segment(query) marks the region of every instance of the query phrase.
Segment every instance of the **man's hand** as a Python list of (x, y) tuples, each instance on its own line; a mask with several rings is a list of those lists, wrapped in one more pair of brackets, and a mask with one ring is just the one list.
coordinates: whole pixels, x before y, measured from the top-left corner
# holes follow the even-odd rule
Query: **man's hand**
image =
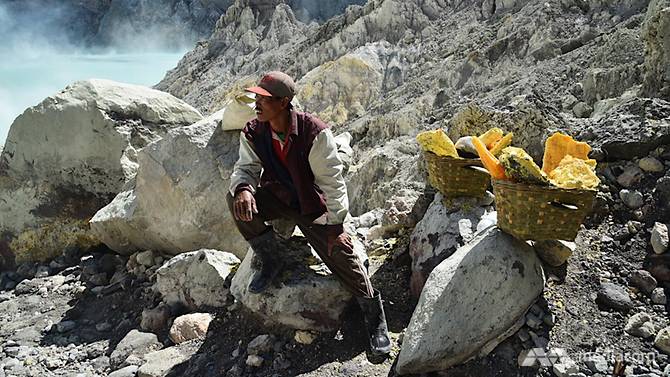
[(233, 204), (234, 215), (237, 220), (248, 222), (252, 220), (254, 214), (258, 213), (256, 206), (255, 198), (251, 192), (247, 190), (240, 190), (235, 196)]
[(353, 250), (353, 243), (350, 237), (344, 230), (342, 224), (338, 224), (334, 225), (326, 225), (328, 254), (330, 256), (332, 256), (333, 250), (337, 247), (344, 248), (349, 250)]

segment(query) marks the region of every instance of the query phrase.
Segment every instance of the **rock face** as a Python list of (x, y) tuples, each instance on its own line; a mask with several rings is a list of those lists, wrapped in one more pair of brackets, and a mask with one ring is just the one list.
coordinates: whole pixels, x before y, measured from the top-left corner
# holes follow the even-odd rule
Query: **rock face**
[(541, 263), (530, 246), (493, 227), (481, 233), (434, 269), (427, 282), (404, 337), (402, 349), (398, 357), (397, 371), (402, 374), (421, 373), (446, 369), (474, 357), (488, 353), (499, 343), (517, 330), (523, 323), (525, 313), (542, 291), (544, 284)]
[(305, 330), (328, 331), (337, 329), (344, 309), (351, 296), (323, 264), (312, 255), (309, 247), (303, 240), (292, 238), (287, 241), (283, 242), (278, 251), (282, 253), (282, 257), (286, 264), (283, 271), (275, 280), (274, 284), (258, 295), (248, 292), (248, 286), (255, 272), (252, 266), (253, 250), (250, 249), (232, 280), (231, 289), (232, 295), (246, 307), (273, 322), (279, 323), (296, 329)]
[(477, 204), (477, 200), (460, 199), (449, 203), (445, 203), (443, 196), (438, 193), (422, 219), (416, 226), (412, 232), (409, 252), (412, 259), (412, 274), (410, 286), (413, 295), (418, 297), (425, 283), (433, 268), (450, 256), (461, 246), (472, 238), (482, 217), (491, 209)]
[(234, 163), (238, 160), (239, 131), (223, 131), (220, 126), (222, 113), (217, 113), (189, 126), (171, 130), (164, 138), (138, 154), (139, 169), (134, 184), (129, 185), (91, 219), (91, 229), (107, 246), (122, 254), (130, 254), (140, 250), (153, 249), (174, 255), (183, 252), (205, 248), (230, 251), (242, 258), (248, 246), (237, 230), (226, 203), (230, 176)]
[(646, 51), (645, 64), (645, 75), (642, 89), (645, 95), (652, 97), (659, 97), (670, 101), (670, 1), (666, 0), (652, 0), (649, 5), (646, 16), (643, 32), (643, 38), (645, 42)]
[(26, 111), (16, 119), (10, 130), (0, 161), (0, 212), (4, 213), (0, 221), (0, 233), (4, 235), (0, 247), (1, 255), (15, 254), (18, 261), (46, 260), (62, 252), (67, 246), (91, 246), (100, 242), (89, 232), (87, 220), (122, 189), (123, 185), (135, 175), (137, 167), (137, 153), (148, 144), (161, 138), (169, 129), (193, 123), (202, 118), (198, 111), (168, 94), (147, 88), (104, 80), (90, 80), (75, 83)]
[(155, 286), (156, 290), (161, 293), (165, 302), (169, 305), (180, 304), (187, 308), (194, 309), (205, 307), (224, 307), (228, 289), (228, 277), (239, 264), (240, 260), (231, 253), (204, 249), (181, 254), (171, 259), (157, 270), (157, 280)]

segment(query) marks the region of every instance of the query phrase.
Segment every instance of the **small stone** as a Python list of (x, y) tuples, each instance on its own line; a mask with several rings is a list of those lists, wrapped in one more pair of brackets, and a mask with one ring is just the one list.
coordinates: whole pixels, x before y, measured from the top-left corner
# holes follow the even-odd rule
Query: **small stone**
[(311, 332), (307, 331), (299, 330), (295, 333), (294, 339), (297, 343), (304, 344), (308, 345), (313, 343), (313, 342), (317, 337), (316, 335)]
[(575, 250), (576, 244), (573, 242), (558, 240), (547, 240), (543, 241), (534, 242), (534, 248), (538, 256), (546, 263), (552, 266), (556, 267), (560, 266), (566, 262)]
[(594, 355), (585, 359), (585, 365), (594, 373), (606, 374), (608, 371), (608, 363), (605, 357), (601, 355)]
[(553, 370), (554, 374), (558, 377), (568, 377), (572, 374), (578, 373), (579, 369), (578, 365), (571, 359), (562, 359), (561, 362), (557, 363), (553, 365)]
[(619, 193), (619, 196), (626, 206), (631, 209), (638, 209), (644, 205), (644, 197), (639, 191), (635, 190), (622, 189)]
[(256, 355), (268, 352), (272, 347), (274, 340), (272, 336), (267, 334), (263, 335), (260, 335), (255, 338), (248, 344), (247, 349), (247, 353), (251, 355)]
[(163, 303), (160, 303), (156, 308), (152, 309), (144, 309), (142, 312), (142, 317), (141, 321), (140, 326), (142, 330), (150, 331), (155, 333), (159, 333), (164, 330), (167, 326), (171, 313), (169, 307)]
[(631, 165), (626, 168), (622, 174), (617, 177), (617, 181), (622, 187), (626, 188), (630, 188), (634, 186), (639, 183), (644, 176), (643, 171), (639, 167), (634, 165)]
[(466, 241), (466, 242), (470, 240), (473, 234), (472, 226), (472, 222), (468, 219), (460, 219), (458, 222), (459, 233), (464, 241)]
[(653, 157), (646, 157), (639, 160), (638, 164), (640, 168), (646, 172), (664, 172), (665, 168), (662, 162), (657, 159)]
[(655, 335), (655, 327), (650, 316), (645, 313), (638, 313), (630, 317), (628, 320), (624, 330), (631, 335), (643, 338), (649, 338)]
[(35, 273), (35, 278), (43, 278), (49, 276), (50, 272), (50, 268), (49, 267), (44, 265), (41, 265), (37, 267), (37, 271)]
[(93, 275), (88, 278), (88, 282), (96, 286), (104, 286), (108, 284), (109, 280), (106, 273), (102, 272), (104, 273), (98, 273)]
[(249, 366), (254, 367), (259, 367), (263, 364), (263, 360), (264, 361), (262, 357), (255, 355), (249, 355), (246, 360), (246, 364)]
[(669, 238), (667, 225), (662, 223), (656, 222), (652, 230), (651, 239), (652, 248), (656, 254), (663, 254), (668, 250)]
[(651, 295), (651, 299), (654, 304), (663, 305), (667, 304), (667, 298), (664, 289), (659, 287), (659, 288), (654, 289)]
[(597, 294), (596, 302), (599, 306), (625, 312), (633, 308), (633, 303), (629, 296), (628, 292), (625, 288), (612, 283), (602, 283), (600, 289)]
[(115, 371), (109, 374), (108, 377), (135, 377), (139, 368), (138, 366), (134, 365), (130, 365), (128, 366), (123, 368)]
[(529, 312), (526, 316), (526, 325), (532, 329), (536, 330), (540, 328), (543, 322), (542, 320), (533, 314)]
[(521, 328), (517, 333), (517, 336), (521, 342), (526, 342), (530, 340), (530, 336), (528, 332), (525, 328)]
[(179, 344), (189, 340), (198, 339), (204, 339), (210, 324), (213, 319), (210, 313), (194, 313), (190, 314), (184, 315), (175, 319), (170, 329), (169, 336), (172, 341), (176, 344)]
[(106, 322), (103, 322), (95, 325), (95, 327), (97, 331), (102, 332), (106, 332), (110, 330), (111, 330), (112, 326), (110, 323)]
[(136, 254), (136, 259), (137, 263), (146, 267), (150, 267), (153, 266), (154, 262), (154, 252), (151, 250), (145, 250), (147, 251), (140, 252)]
[(670, 355), (670, 325), (658, 332), (655, 339), (654, 344), (658, 349), (667, 354)]
[(593, 107), (584, 102), (577, 102), (572, 109), (574, 115), (579, 118), (588, 118), (591, 114), (593, 111)]
[(556, 318), (554, 314), (553, 313), (550, 313), (545, 315), (544, 314), (543, 321), (548, 327), (553, 327), (555, 324)]
[(76, 327), (76, 323), (73, 321), (68, 321), (66, 320), (56, 324), (56, 329), (59, 333), (63, 333), (68, 332), (72, 330)]
[(568, 94), (562, 98), (562, 103), (561, 103), (563, 110), (572, 110), (573, 108), (579, 101), (574, 95)]
[(648, 271), (644, 270), (636, 270), (631, 273), (629, 279), (631, 285), (640, 289), (644, 293), (648, 295), (657, 287), (657, 282), (655, 278)]

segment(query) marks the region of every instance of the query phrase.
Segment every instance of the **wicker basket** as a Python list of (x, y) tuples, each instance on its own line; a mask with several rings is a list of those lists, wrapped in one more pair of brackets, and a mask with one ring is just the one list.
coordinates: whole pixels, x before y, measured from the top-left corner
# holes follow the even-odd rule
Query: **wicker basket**
[(520, 239), (529, 240), (574, 240), (583, 221), (592, 208), (596, 192), (592, 190), (564, 189), (548, 186), (531, 185), (500, 180), (492, 180), (497, 211), (498, 227), (508, 233)]
[(442, 193), (445, 198), (450, 198), (462, 196), (478, 197), (484, 195), (490, 183), (490, 175), (483, 171), (471, 167), (482, 167), (482, 162), (478, 159), (457, 158), (438, 156), (431, 152), (425, 151), (424, 156), (427, 164), (429, 183), (435, 188)]

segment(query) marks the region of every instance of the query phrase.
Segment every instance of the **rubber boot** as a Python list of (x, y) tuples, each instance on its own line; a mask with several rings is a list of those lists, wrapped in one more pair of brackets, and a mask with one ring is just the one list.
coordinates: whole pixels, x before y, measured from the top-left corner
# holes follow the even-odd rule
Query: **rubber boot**
[(248, 241), (254, 253), (251, 263), (255, 271), (254, 275), (248, 287), (249, 292), (254, 293), (259, 293), (265, 290), (275, 278), (282, 268), (281, 258), (277, 258), (277, 248), (278, 244), (275, 235), (273, 231), (268, 231), (267, 233)]
[(369, 338), (370, 351), (373, 356), (385, 356), (389, 354), (391, 349), (391, 341), (389, 335), (384, 311), (380, 294), (376, 289), (372, 298), (356, 297), (363, 313), (366, 327)]

